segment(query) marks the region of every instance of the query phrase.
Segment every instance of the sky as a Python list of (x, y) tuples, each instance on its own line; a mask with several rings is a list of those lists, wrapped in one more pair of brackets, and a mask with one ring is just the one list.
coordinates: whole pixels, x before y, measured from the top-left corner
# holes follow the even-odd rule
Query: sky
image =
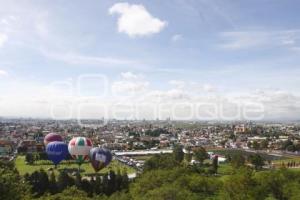
[(46, 0), (42, 1), (36, 0), (0, 0), (0, 117), (24, 117), (66, 119), (75, 118), (158, 119), (170, 118), (177, 120), (298, 120), (300, 116), (300, 2), (292, 0), (247, 0), (243, 1), (229, 0), (184, 0), (118, 1), (106, 0), (74, 1), (60, 0), (56, 1)]

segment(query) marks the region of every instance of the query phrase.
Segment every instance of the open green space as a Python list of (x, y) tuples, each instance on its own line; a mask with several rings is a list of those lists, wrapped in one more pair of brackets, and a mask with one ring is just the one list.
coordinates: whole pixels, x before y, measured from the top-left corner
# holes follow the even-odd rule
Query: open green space
[(134, 156), (131, 158), (137, 159), (135, 160), (145, 161), (152, 157), (152, 155), (145, 155), (141, 156)]
[[(213, 152), (221, 155), (225, 155), (224, 156), (228, 154), (231, 155), (237, 153), (241, 153), (246, 156), (256, 154), (255, 152), (247, 152), (243, 150), (237, 149), (222, 149), (218, 150), (210, 150)], [(260, 155), (264, 157), (264, 159), (268, 160), (277, 161), (275, 160), (280, 160), (289, 159), (289, 157), (285, 156), (279, 156), (271, 155), (264, 153), (259, 153)]]
[[(25, 175), (23, 174), (28, 173), (30, 174), (37, 170), (43, 169), (47, 171), (48, 170), (55, 167), (54, 166), (50, 161), (37, 161), (33, 164), (32, 165), (26, 164), (25, 160), (25, 156), (18, 156), (15, 161), (16, 167), (21, 175)], [(122, 173), (126, 172), (130, 174), (135, 172), (135, 169), (119, 162), (120, 161), (114, 160), (108, 165), (108, 166), (98, 172), (101, 173), (105, 173), (109, 171), (110, 170), (117, 172), (118, 170)], [(73, 171), (77, 171), (78, 169), (78, 165), (73, 161), (63, 161), (58, 165), (57, 169), (54, 170), (56, 174), (57, 174), (59, 170), (67, 169), (68, 170)], [(80, 168), (82, 174), (85, 175), (91, 174), (95, 172), (90, 163), (86, 162), (81, 165)]]

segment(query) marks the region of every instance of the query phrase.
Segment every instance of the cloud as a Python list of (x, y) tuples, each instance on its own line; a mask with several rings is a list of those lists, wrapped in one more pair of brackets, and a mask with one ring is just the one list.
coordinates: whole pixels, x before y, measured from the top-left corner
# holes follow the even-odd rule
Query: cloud
[(184, 88), (186, 84), (185, 81), (177, 80), (172, 80), (168, 82), (170, 83), (169, 84), (173, 85), (177, 88), (179, 89), (183, 89)]
[(149, 82), (145, 81), (139, 81), (135, 82), (131, 81), (117, 81), (112, 84), (112, 89), (114, 93), (121, 93), (126, 92), (135, 93), (143, 91), (149, 86)]
[[(300, 96), (287, 91), (277, 90), (264, 90), (248, 91), (243, 94), (241, 93), (232, 95), (228, 94), (206, 95), (201, 92), (197, 92), (192, 88), (189, 90), (176, 88), (168, 90), (150, 88), (150, 83), (146, 81), (134, 81), (122, 80), (113, 82), (110, 89), (120, 91), (120, 96), (108, 96), (102, 99), (90, 97), (83, 97), (73, 93), (68, 94), (69, 88), (56, 85), (52, 87), (21, 81), (18, 82), (12, 81), (13, 86), (2, 88), (8, 90), (0, 93), (2, 93), (0, 100), (0, 116), (12, 116), (68, 118), (100, 118), (103, 116), (107, 118), (117, 118), (114, 112), (123, 113), (122, 117), (127, 119), (131, 116), (138, 119), (154, 119), (158, 118), (163, 119), (170, 117), (174, 119), (201, 120), (213, 120), (217, 119), (228, 120), (247, 119), (251, 120), (258, 115), (259, 120), (266, 119), (273, 119), (277, 120), (288, 119), (299, 119), (300, 109)], [(247, 111), (246, 116), (244, 111)]]
[(3, 70), (2, 70), (0, 70), (0, 76), (5, 76), (9, 74), (5, 71)]
[(268, 34), (264, 32), (223, 32), (221, 35), (221, 36), (224, 40), (224, 42), (219, 46), (222, 48), (232, 50), (236, 50), (240, 49), (249, 48), (266, 44), (268, 40)]
[(222, 41), (219, 47), (230, 50), (236, 50), (253, 48), (258, 47), (285, 47), (292, 50), (293, 49), (300, 46), (300, 30), (296, 29), (295, 30), (291, 30), (269, 31), (243, 31), (223, 32), (219, 35)]
[(166, 104), (168, 103), (172, 103), (175, 99), (175, 101), (179, 100), (183, 100), (184, 101), (189, 99), (190, 97), (188, 93), (183, 90), (179, 88), (175, 88), (177, 89), (163, 90), (152, 90), (150, 91), (142, 98), (142, 102), (157, 102)]
[(183, 36), (180, 34), (176, 34), (172, 36), (171, 40), (174, 42), (176, 42), (183, 39)]
[(203, 90), (206, 92), (213, 92), (217, 89), (215, 87), (209, 84), (204, 84), (203, 86)]
[(2, 47), (7, 40), (8, 38), (6, 34), (0, 33), (0, 47)]
[(123, 72), (122, 74), (121, 72), (121, 77), (127, 80), (134, 80), (139, 78), (141, 76), (136, 74), (135, 74), (131, 72)]
[(68, 64), (75, 65), (83, 65), (81, 64), (90, 65), (100, 65), (104, 64), (115, 65), (124, 65), (133, 64), (137, 62), (133, 60), (124, 59), (120, 58), (107, 57), (93, 56), (89, 56), (73, 53), (60, 53), (62, 54), (48, 52), (46, 51), (42, 51), (42, 54), (47, 57), (55, 60), (64, 62)]
[(215, 92), (217, 88), (214, 86), (210, 84), (200, 84), (197, 82), (187, 82), (180, 80), (172, 80), (168, 82), (168, 83), (175, 86), (176, 88), (181, 90), (187, 88), (191, 91), (198, 91), (211, 92)]
[(109, 10), (109, 14), (114, 15), (112, 14), (117, 14), (119, 15), (118, 22), (118, 30), (119, 32), (128, 34), (131, 37), (151, 35), (152, 34), (159, 33), (167, 24), (167, 22), (152, 16), (143, 5), (123, 3), (115, 3)]
[(133, 73), (128, 71), (129, 72), (125, 72), (121, 73), (121, 76), (122, 80), (113, 82), (111, 86), (112, 92), (114, 95), (121, 96), (131, 96), (134, 94), (140, 93), (145, 91), (148, 87), (150, 84), (149, 82), (144, 79), (142, 75)]

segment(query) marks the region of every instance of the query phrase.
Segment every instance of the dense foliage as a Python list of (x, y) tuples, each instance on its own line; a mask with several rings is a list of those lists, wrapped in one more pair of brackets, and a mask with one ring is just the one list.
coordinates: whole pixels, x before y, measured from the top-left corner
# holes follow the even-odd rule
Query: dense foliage
[(179, 200), (183, 199), (192, 200), (200, 200), (204, 199), (209, 200), (215, 199), (224, 200), (264, 200), (269, 199), (290, 200), (296, 200), (300, 199), (300, 172), (296, 170), (292, 170), (284, 168), (263, 170), (264, 160), (261, 156), (257, 154), (246, 157), (240, 153), (228, 155), (229, 164), (233, 169), (229, 174), (223, 175), (218, 173), (218, 157), (214, 157), (211, 162), (203, 161), (207, 156), (205, 149), (193, 149), (193, 156), (197, 161), (193, 165), (187, 164), (190, 159), (191, 154), (183, 154), (181, 147), (177, 146), (173, 154), (165, 154), (155, 155), (145, 162), (145, 170), (132, 182), (129, 181), (127, 175), (111, 171), (100, 176), (88, 177), (81, 177), (80, 174), (71, 174), (64, 170), (60, 171), (57, 177), (52, 171), (47, 172), (42, 170), (20, 177), (14, 167), (12, 163), (1, 163), (0, 188), (0, 200), (13, 199), (62, 200), (90, 200), (94, 199), (109, 200)]
[(3, 200), (7, 199), (14, 200), (29, 199), (29, 196), (30, 197), (28, 184), (24, 183), (21, 178), (16, 169), (13, 163), (8, 163), (0, 162), (0, 199)]
[(118, 191), (124, 190), (125, 192), (128, 188), (129, 181), (127, 174), (121, 174), (119, 171), (116, 175), (114, 171), (110, 171), (109, 173), (101, 175), (96, 175), (92, 177), (86, 177), (82, 178), (80, 174), (76, 173), (75, 177), (71, 176), (66, 170), (61, 170), (56, 180), (55, 173), (51, 172), (49, 175), (42, 169), (31, 174), (25, 174), (24, 177), (25, 181), (31, 186), (31, 194), (35, 197), (39, 197), (48, 193), (52, 194), (56, 194), (62, 192), (69, 187), (75, 186), (78, 190), (84, 191), (90, 197), (100, 195), (110, 195)]

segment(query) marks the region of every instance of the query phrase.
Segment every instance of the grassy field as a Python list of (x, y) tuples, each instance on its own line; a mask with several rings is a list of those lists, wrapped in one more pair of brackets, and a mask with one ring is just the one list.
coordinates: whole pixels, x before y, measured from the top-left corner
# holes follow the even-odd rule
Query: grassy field
[(137, 156), (131, 157), (136, 160), (145, 161), (152, 157), (151, 155), (145, 155), (141, 156)]
[[(25, 163), (25, 156), (18, 156), (15, 161), (16, 166), (20, 174), (23, 175), (26, 173), (32, 173), (37, 170), (43, 169), (47, 171), (51, 168), (54, 168), (54, 165), (49, 161), (38, 161), (34, 164), (33, 165), (29, 165)], [(130, 174), (135, 172), (135, 169), (121, 163), (115, 160), (113, 160), (107, 167), (99, 171), (99, 173), (105, 173), (109, 171), (110, 170), (114, 170), (116, 173), (119, 169), (121, 173), (126, 172)], [(58, 165), (57, 169), (54, 170), (56, 174), (57, 174), (59, 170), (67, 169), (71, 172), (73, 171), (77, 171), (78, 169), (78, 165), (72, 161), (63, 161)], [(88, 163), (83, 163), (80, 168), (81, 170), (81, 174), (84, 175), (95, 173), (95, 172), (90, 163), (86, 162)]]
[(234, 169), (233, 169), (231, 165), (227, 163), (223, 163), (225, 164), (219, 164), (218, 171), (219, 174), (222, 175), (227, 175), (232, 174)]

